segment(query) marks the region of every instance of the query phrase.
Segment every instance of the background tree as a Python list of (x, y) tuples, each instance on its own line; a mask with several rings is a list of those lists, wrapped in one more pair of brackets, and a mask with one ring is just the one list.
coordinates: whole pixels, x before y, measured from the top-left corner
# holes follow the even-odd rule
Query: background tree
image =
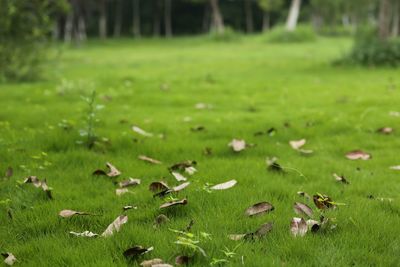
[(219, 34), (223, 34), (224, 32), (224, 28), (225, 28), (222, 14), (220, 10), (219, 1), (220, 0), (210, 0), (210, 4), (211, 10), (212, 16), (211, 14), (212, 20), (211, 27), (215, 32)]
[(296, 28), (300, 11), (301, 5), (301, 0), (292, 0), (291, 3), (290, 7), (289, 12), (286, 23), (286, 30), (290, 31), (294, 31)]
[(270, 24), (270, 16), (271, 12), (276, 11), (282, 8), (283, 4), (283, 1), (281, 0), (258, 0), (258, 4), (260, 8), (261, 8), (263, 12), (262, 27), (262, 31), (264, 32), (269, 30), (271, 25)]
[(141, 27), (140, 8), (140, 0), (132, 0), (132, 23), (132, 30), (133, 34), (136, 38), (140, 38), (141, 34)]
[(252, 0), (244, 0), (245, 20), (246, 18), (246, 32), (250, 33), (253, 32), (253, 27), (254, 29), (253, 22), (253, 15)]

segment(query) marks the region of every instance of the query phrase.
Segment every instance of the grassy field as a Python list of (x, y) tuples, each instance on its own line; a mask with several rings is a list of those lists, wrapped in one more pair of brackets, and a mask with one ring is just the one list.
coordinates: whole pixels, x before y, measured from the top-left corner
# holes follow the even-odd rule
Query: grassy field
[[(17, 266), (138, 266), (143, 259), (159, 258), (175, 266), (175, 256), (193, 254), (190, 250), (174, 243), (179, 235), (169, 229), (184, 230), (193, 218), (194, 223), (190, 231), (197, 236), (202, 232), (210, 234), (210, 239), (202, 238), (198, 245), (206, 251), (207, 258), (196, 252), (192, 266), (207, 266), (215, 259), (228, 259), (221, 250), (238, 248), (226, 266), (400, 266), (400, 172), (388, 167), (400, 164), (399, 151), (400, 117), (388, 115), (393, 111), (400, 111), (400, 77), (397, 69), (367, 69), (331, 66), (330, 62), (349, 49), (351, 42), (345, 39), (320, 39), (314, 43), (292, 45), (267, 44), (258, 36), (229, 43), (213, 42), (203, 38), (184, 38), (165, 41), (156, 40), (92, 42), (78, 49), (61, 48), (59, 58), (47, 71), (47, 79), (38, 82), (0, 85), (0, 169), (2, 177), (8, 166), (14, 167), (14, 175), (0, 180), (0, 250), (11, 252), (18, 258)], [(305, 202), (318, 214), (314, 203), (299, 196), (297, 191), (305, 191), (311, 196), (318, 192), (330, 196), (334, 201), (347, 204), (326, 212), (326, 217), (335, 218), (336, 229), (307, 234), (303, 237), (293, 237), (289, 229), (291, 218), (298, 217), (293, 210), (293, 202)], [(158, 208), (166, 199), (154, 198), (148, 188), (151, 182), (163, 180), (172, 186), (180, 183), (167, 170), (171, 164), (186, 160), (197, 160), (197, 172), (192, 176), (186, 175), (191, 184), (175, 196), (180, 199), (187, 196), (188, 204), (164, 210)], [(104, 106), (96, 112), (94, 131), (102, 140), (91, 150), (78, 142), (84, 139), (78, 132), (86, 127), (87, 104), (81, 96), (89, 96), (94, 89), (97, 93), (96, 104)], [(94, 170), (105, 167), (105, 162), (112, 162), (122, 173), (118, 181), (131, 177), (142, 179), (141, 184), (120, 197), (114, 192), (117, 187), (109, 177), (91, 175)], [(124, 213), (129, 219), (119, 232), (108, 238), (73, 237), (69, 232), (91, 231), (100, 235), (114, 219)], [(273, 222), (273, 230), (262, 239), (253, 241), (232, 241), (226, 236), (254, 231), (265, 222)], [(269, 201), (276, 209), (267, 214), (249, 218), (244, 215), (245, 208), (262, 201)], [(45, 193), (29, 184), (20, 184), (30, 174), (46, 179), (55, 199), (48, 200)], [(155, 248), (135, 261), (129, 261), (122, 255), (126, 249), (136, 245)], [(312, 155), (304, 155), (289, 147), (289, 140), (307, 139), (306, 148), (314, 150)], [(216, 184), (235, 179), (239, 182), (231, 189), (209, 192), (204, 189), (206, 183)], [(234, 138), (241, 138), (255, 145), (235, 154), (227, 144)], [(372, 160), (349, 160), (344, 157), (347, 151), (361, 149), (372, 154)], [(285, 169), (285, 173), (267, 171), (265, 159), (274, 155)], [(64, 209), (90, 212), (100, 216), (79, 216), (63, 219), (57, 214)], [(155, 229), (152, 223), (159, 214), (166, 214), (171, 221)], [(154, 165), (138, 160), (138, 155), (146, 155), (162, 161), (162, 165)], [(133, 124), (155, 135), (145, 138), (131, 130)], [(349, 185), (337, 183), (331, 173), (343, 175), (350, 181)], [(376, 134), (376, 129), (387, 126), (395, 129), (391, 135)], [(275, 135), (253, 135), (272, 127), (276, 129)], [(138, 208), (123, 212), (122, 207), (129, 204)], [(191, 131), (196, 126), (204, 126), (205, 131)], [(197, 103), (205, 103), (206, 109), (195, 108)], [(212, 155), (203, 154), (206, 147), (211, 148)], [(6, 213), (11, 210), (12, 220)]]

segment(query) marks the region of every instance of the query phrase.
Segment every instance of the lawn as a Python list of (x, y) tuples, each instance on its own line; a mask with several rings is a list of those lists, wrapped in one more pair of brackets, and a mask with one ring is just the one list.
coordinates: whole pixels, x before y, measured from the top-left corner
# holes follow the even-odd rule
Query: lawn
[[(0, 165), (1, 177), (10, 165), (15, 172), (8, 178), (0, 178), (0, 249), (15, 254), (18, 266), (137, 266), (145, 259), (160, 258), (174, 266), (177, 255), (196, 255), (191, 260), (192, 266), (207, 266), (218, 259), (229, 259), (228, 266), (400, 266), (400, 172), (388, 167), (400, 164), (399, 150), (400, 118), (394, 111), (400, 111), (400, 78), (398, 70), (332, 66), (331, 62), (350, 48), (351, 40), (322, 38), (313, 43), (297, 44), (266, 44), (261, 37), (250, 37), (227, 43), (212, 41), (203, 37), (158, 40), (90, 42), (79, 48), (58, 47), (57, 57), (46, 71), (46, 79), (35, 82), (0, 85)], [(345, 204), (323, 212), (335, 226), (294, 238), (290, 231), (292, 217), (300, 217), (293, 210), (293, 202), (302, 202), (312, 207), (317, 219), (319, 212), (312, 201), (298, 195), (299, 190), (312, 196), (317, 193), (326, 194), (336, 202)], [(193, 175), (183, 174), (191, 183), (187, 188), (164, 199), (155, 197), (149, 189), (150, 183), (162, 180), (173, 186), (180, 184), (168, 171), (169, 165), (186, 160), (195, 160), (197, 172)], [(99, 105), (93, 130), (100, 140), (91, 150), (87, 148), (79, 130), (87, 128), (88, 104), (81, 98), (90, 96), (96, 90), (95, 104)], [(170, 229), (185, 230), (191, 220), (195, 221), (190, 230), (200, 241), (199, 246), (205, 250), (207, 257), (175, 243), (179, 234)], [(72, 236), (69, 231), (82, 232), (87, 230), (100, 234), (121, 214), (128, 215), (128, 222), (110, 237), (89, 238)], [(253, 232), (265, 222), (273, 222), (273, 230), (257, 240), (232, 241), (227, 235)], [(42, 189), (21, 182), (30, 175), (45, 178), (52, 189), (53, 200), (48, 199)], [(249, 217), (243, 213), (249, 206), (262, 201), (271, 203), (275, 210), (259, 216)], [(115, 182), (129, 177), (141, 179), (141, 185), (130, 187), (128, 193), (117, 197)], [(122, 252), (135, 245), (154, 247), (152, 251), (133, 260), (126, 259)], [(123, 173), (117, 178), (92, 175), (95, 169), (105, 169), (106, 162), (110, 162)], [(344, 155), (351, 150), (362, 150), (372, 155), (371, 160), (349, 160)], [(180, 199), (187, 197), (188, 204), (160, 210), (159, 206), (172, 197)], [(304, 148), (313, 150), (312, 154), (304, 154), (291, 148), (289, 140), (307, 139)], [(58, 213), (65, 209), (90, 212), (96, 216), (59, 217)], [(234, 138), (245, 140), (249, 147), (240, 152), (233, 152), (228, 145)], [(276, 156), (284, 172), (268, 170), (265, 159)], [(234, 187), (224, 190), (208, 190), (210, 186), (232, 180), (238, 180)], [(154, 229), (154, 219), (164, 213), (170, 220)], [(138, 155), (145, 155), (163, 162), (157, 165), (139, 160)], [(132, 131), (133, 124), (155, 135), (147, 137)], [(394, 127), (394, 132), (388, 135), (375, 132), (380, 127)], [(333, 173), (344, 175), (350, 184), (336, 182)], [(236, 251), (231, 259), (221, 251), (227, 249)], [(275, 134), (254, 135), (274, 127)], [(126, 205), (138, 206), (123, 212)], [(205, 127), (203, 131), (192, 131), (199, 126)]]

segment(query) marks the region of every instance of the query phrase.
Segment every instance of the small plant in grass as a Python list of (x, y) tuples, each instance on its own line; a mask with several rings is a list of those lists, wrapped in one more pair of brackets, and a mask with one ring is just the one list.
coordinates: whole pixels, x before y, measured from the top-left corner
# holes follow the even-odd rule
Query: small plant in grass
[(236, 250), (238, 249), (241, 244), (237, 244), (232, 250), (225, 246), (223, 250), (221, 250), (225, 257), (220, 259), (215, 258), (214, 257), (210, 263), (211, 266), (218, 265), (220, 265), (228, 263), (233, 259), (234, 259), (237, 254), (236, 255)]
[(96, 102), (96, 92), (94, 89), (89, 97), (82, 97), (82, 98), (85, 102), (87, 105), (87, 109), (85, 115), (85, 127), (79, 131), (80, 136), (84, 138), (85, 139), (77, 141), (78, 144), (82, 144), (86, 146), (88, 149), (92, 149), (99, 140), (100, 140), (95, 131), (95, 125), (100, 121), (97, 117), (97, 112), (105, 107), (102, 105), (97, 105)]
[(176, 230), (174, 229), (168, 229), (171, 231), (178, 234), (177, 239), (174, 243), (182, 247), (185, 252), (189, 251), (192, 254), (199, 253), (205, 257), (207, 257), (205, 250), (201, 247), (199, 245), (201, 239), (211, 239), (211, 235), (207, 233), (203, 232), (197, 235), (190, 232)]
[(274, 27), (272, 31), (267, 33), (266, 35), (266, 39), (268, 42), (281, 43), (295, 43), (308, 42), (312, 42), (316, 40), (316, 34), (312, 28), (312, 27), (305, 25), (300, 25), (293, 31), (288, 31), (285, 27), (281, 26)]

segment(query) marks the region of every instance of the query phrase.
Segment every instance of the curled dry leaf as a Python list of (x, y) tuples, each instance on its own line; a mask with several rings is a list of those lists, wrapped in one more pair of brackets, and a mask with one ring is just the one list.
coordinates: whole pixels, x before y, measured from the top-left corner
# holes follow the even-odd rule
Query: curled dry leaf
[(313, 213), (313, 210), (307, 205), (303, 203), (299, 202), (295, 202), (293, 208), (296, 214), (303, 216), (306, 215), (304, 216), (312, 217)]
[(191, 184), (189, 183), (191, 182), (186, 182), (172, 188), (162, 190), (152, 196), (155, 197), (164, 197), (169, 194), (174, 192), (178, 192), (182, 190)]
[(184, 183), (183, 183), (179, 185), (172, 188), (172, 191), (177, 192), (178, 192), (182, 190), (191, 184), (189, 183), (191, 182), (186, 182)]
[(174, 206), (181, 205), (186, 205), (187, 203), (187, 199), (185, 198), (181, 200), (167, 202), (163, 204), (158, 208), (162, 209), (167, 208)]
[(152, 137), (153, 135), (153, 133), (146, 132), (146, 131), (142, 129), (137, 126), (132, 126), (132, 130), (136, 133), (140, 135), (148, 137)]
[(305, 144), (306, 143), (306, 139), (301, 139), (299, 140), (294, 140), (289, 142), (290, 146), (295, 150), (305, 154), (310, 154), (314, 152), (311, 150), (302, 149), (302, 148)]
[(42, 188), (42, 189), (46, 194), (49, 199), (53, 199), (52, 195), (51, 188), (49, 188), (47, 184), (46, 179), (44, 179), (41, 181), (35, 176), (30, 176), (26, 178), (25, 179), (23, 183), (31, 183), (37, 188)]
[(239, 139), (234, 139), (228, 144), (229, 148), (230, 146), (234, 152), (239, 152), (245, 149), (246, 148), (246, 144), (245, 140)]
[(122, 181), (119, 183), (119, 186), (122, 188), (133, 186), (136, 186), (140, 184), (141, 182), (141, 180), (139, 179), (129, 178), (128, 180)]
[(163, 264), (163, 260), (162, 259), (154, 258), (156, 259), (146, 260), (140, 263), (140, 266), (145, 267), (152, 267), (158, 265)]
[(154, 164), (162, 164), (162, 162), (158, 160), (148, 157), (144, 155), (139, 155), (138, 158), (139, 159), (143, 161), (144, 161)]
[(169, 189), (169, 187), (166, 182), (160, 181), (156, 181), (158, 182), (152, 182), (149, 186), (149, 190), (153, 192), (157, 192), (167, 190)]
[(317, 232), (320, 228), (322, 223), (319, 222), (315, 220), (310, 219), (306, 221), (308, 228), (313, 232)]
[(118, 188), (117, 190), (116, 188), (116, 192), (115, 190), (117, 196), (120, 196), (129, 192), (130, 191), (126, 188)]
[(145, 248), (141, 246), (135, 246), (131, 248), (129, 248), (123, 252), (123, 255), (127, 258), (135, 258), (139, 256), (143, 255), (153, 250), (154, 249), (153, 247)]
[(275, 171), (283, 171), (283, 169), (280, 164), (277, 163), (277, 159), (276, 157), (272, 157), (272, 158), (267, 157), (266, 160), (266, 162), (268, 170)]
[(187, 178), (180, 174), (181, 173), (175, 172), (171, 172), (171, 173), (175, 178), (177, 181), (186, 181), (187, 179)]
[(116, 177), (120, 175), (121, 173), (116, 167), (111, 164), (112, 163), (107, 162), (106, 165), (109, 170), (108, 173), (106, 171), (99, 169), (94, 171), (93, 174), (94, 175), (104, 175), (110, 177)]
[(1, 253), (1, 255), (5, 258), (4, 261), (5, 264), (10, 266), (14, 264), (17, 260), (15, 256), (11, 253), (9, 252), (5, 252), (7, 253)]
[(271, 231), (273, 227), (273, 223), (272, 222), (268, 222), (261, 225), (256, 231), (245, 234), (233, 234), (228, 236), (230, 239), (236, 241), (245, 239), (246, 240), (251, 240), (255, 238), (260, 238), (264, 236)]
[(298, 218), (294, 217), (291, 222), (290, 226), (290, 230), (293, 236), (303, 236), (307, 233), (308, 229), (308, 227), (306, 221), (302, 218)]
[(321, 194), (317, 193), (317, 194), (313, 196), (313, 200), (315, 204), (318, 209), (324, 209), (335, 208), (335, 205), (332, 199), (328, 196)]
[(10, 165), (10, 167), (8, 167), (5, 173), (5, 177), (7, 178), (10, 178), (13, 174), (13, 169)]
[(59, 216), (64, 217), (62, 218), (67, 218), (71, 217), (75, 215), (91, 215), (90, 213), (77, 211), (71, 210), (63, 210), (59, 212)]
[(212, 186), (210, 189), (215, 190), (223, 190), (228, 189), (236, 185), (237, 181), (235, 180), (230, 180), (230, 181)]
[(170, 221), (168, 217), (166, 215), (162, 214), (161, 214), (156, 217), (154, 222), (153, 225), (154, 228), (157, 228), (166, 223)]
[(197, 162), (192, 160), (185, 160), (187, 161), (179, 162), (174, 164), (168, 168), (170, 172), (175, 171), (180, 171), (182, 172), (186, 170), (186, 168), (193, 167), (197, 164)]
[(378, 129), (377, 130), (378, 134), (379, 133), (388, 135), (392, 133), (393, 132), (393, 128), (389, 127), (383, 127)]
[(268, 202), (261, 202), (256, 204), (246, 209), (245, 214), (248, 216), (261, 215), (259, 214), (267, 213), (273, 210), (275, 210), (274, 209), (273, 205)]
[(80, 233), (78, 232), (70, 231), (69, 233), (72, 235), (82, 237), (96, 237), (99, 235), (97, 234), (89, 231), (85, 231)]
[(337, 182), (340, 182), (344, 184), (350, 184), (348, 180), (342, 175), (340, 176), (335, 173), (333, 173), (333, 176)]
[(181, 265), (185, 265), (189, 264), (189, 262), (191, 258), (188, 256), (184, 255), (180, 255), (176, 257), (175, 260), (176, 265), (180, 266)]
[(353, 150), (355, 151), (351, 151), (346, 154), (346, 158), (350, 159), (351, 160), (357, 160), (359, 159), (364, 160), (368, 160), (372, 158), (373, 157), (369, 154), (361, 150)]
[(296, 193), (300, 196), (305, 198), (309, 200), (310, 198), (311, 200), (310, 194), (309, 196), (306, 192), (300, 191), (299, 191)]
[(123, 210), (126, 211), (132, 209), (137, 209), (137, 206), (129, 205), (127, 205), (123, 207)]
[(196, 171), (197, 173), (197, 169), (192, 166), (188, 167), (186, 167), (185, 170), (185, 172), (189, 174), (189, 175), (193, 175)]
[(112, 236), (114, 233), (114, 231), (119, 232), (120, 229), (123, 224), (127, 223), (128, 219), (128, 216), (126, 215), (120, 215), (112, 222), (102, 234), (103, 238), (104, 237)]

